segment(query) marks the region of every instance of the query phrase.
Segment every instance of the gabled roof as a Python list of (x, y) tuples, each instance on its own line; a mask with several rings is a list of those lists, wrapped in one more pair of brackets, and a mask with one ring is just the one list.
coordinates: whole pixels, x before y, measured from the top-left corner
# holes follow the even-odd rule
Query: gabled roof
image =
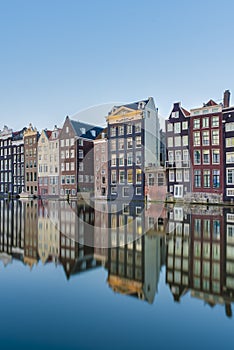
[(22, 140), (23, 138), (24, 132), (26, 129), (26, 127), (25, 127), (19, 131), (13, 132), (12, 135), (12, 140), (15, 141)]
[(107, 128), (105, 128), (101, 131), (103, 132), (100, 132), (98, 136), (97, 136), (95, 140), (103, 139), (102, 138), (102, 134), (104, 133), (105, 136), (103, 137), (107, 137)]
[[(70, 118), (70, 122), (73, 128), (76, 135), (76, 136), (81, 137), (82, 137), (93, 140), (102, 132), (103, 128), (93, 125), (78, 121), (72, 120)], [(86, 130), (85, 131), (85, 132), (82, 131)]]
[(44, 130), (45, 133), (48, 139), (49, 139), (52, 133), (52, 131), (50, 130)]
[(118, 109), (118, 108), (123, 107), (129, 108), (134, 110), (138, 110), (139, 108), (139, 103), (143, 102), (146, 105), (149, 101), (149, 99), (145, 100), (142, 100), (123, 105), (115, 106), (114, 107)]
[(181, 109), (185, 116), (190, 116), (190, 112), (187, 111), (187, 110), (182, 107), (181, 108)]
[(216, 102), (211, 99), (205, 104), (204, 103), (204, 107), (209, 107), (218, 105)]

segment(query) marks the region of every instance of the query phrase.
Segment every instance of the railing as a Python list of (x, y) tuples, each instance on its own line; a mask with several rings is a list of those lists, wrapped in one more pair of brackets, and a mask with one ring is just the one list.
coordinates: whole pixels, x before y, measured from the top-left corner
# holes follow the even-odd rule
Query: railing
[(182, 160), (178, 161), (166, 161), (165, 163), (165, 167), (168, 168), (190, 168), (190, 161), (188, 160)]

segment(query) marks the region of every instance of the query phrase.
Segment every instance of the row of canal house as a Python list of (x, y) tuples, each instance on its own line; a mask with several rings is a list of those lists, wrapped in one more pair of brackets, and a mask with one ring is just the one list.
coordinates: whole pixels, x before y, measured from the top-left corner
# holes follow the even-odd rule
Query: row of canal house
[(166, 166), (168, 193), (177, 200), (183, 198), (194, 201), (211, 201), (216, 202), (229, 201), (233, 201), (234, 195), (234, 107), (230, 107), (230, 93), (227, 89), (224, 93), (223, 102), (219, 104), (212, 100), (210, 100), (201, 107), (192, 109), (188, 111), (183, 108), (180, 103), (174, 103), (173, 108), (166, 123), (166, 139), (167, 155)]
[(0, 194), (5, 195), (9, 194), (14, 195), (48, 197), (46, 196), (77, 197), (81, 193), (92, 193), (95, 198), (136, 200), (164, 198), (166, 192), (165, 171), (160, 162), (160, 150), (162, 146), (160, 142), (160, 128), (157, 108), (152, 97), (129, 104), (113, 107), (106, 118), (107, 125), (105, 129), (66, 117), (62, 129), (55, 126), (53, 130), (43, 129), (40, 133), (32, 124), (17, 132), (5, 126), (0, 133), (0, 173), (1, 181)]

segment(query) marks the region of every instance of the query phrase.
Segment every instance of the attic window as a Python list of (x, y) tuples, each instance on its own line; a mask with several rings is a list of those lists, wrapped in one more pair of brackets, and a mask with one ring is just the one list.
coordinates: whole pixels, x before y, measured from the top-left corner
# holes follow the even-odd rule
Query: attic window
[(96, 130), (92, 130), (90, 131), (93, 137), (96, 137)]
[(86, 129), (84, 128), (80, 128), (81, 134), (85, 134), (86, 133)]
[(66, 126), (66, 133), (69, 133), (69, 128), (70, 127)]
[(179, 111), (174, 111), (176, 112), (172, 112), (172, 118), (179, 118)]
[(145, 105), (145, 103), (143, 102), (139, 102), (138, 105), (138, 109), (143, 109)]

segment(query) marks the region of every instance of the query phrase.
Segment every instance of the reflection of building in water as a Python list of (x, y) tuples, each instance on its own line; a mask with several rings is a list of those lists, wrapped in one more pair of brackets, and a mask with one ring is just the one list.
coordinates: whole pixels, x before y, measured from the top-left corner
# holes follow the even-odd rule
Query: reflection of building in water
[(95, 212), (94, 233), (94, 255), (96, 260), (101, 261), (104, 266), (108, 258), (108, 242), (109, 244), (108, 237), (108, 202), (96, 201), (94, 203)]
[(59, 249), (60, 238), (59, 221), (59, 202), (45, 201), (39, 201), (38, 204), (38, 253), (41, 260), (44, 265), (48, 260), (52, 261), (56, 263), (58, 262), (59, 254), (60, 250)]
[[(179, 300), (180, 296), (187, 290), (191, 289), (191, 296), (201, 299), (213, 307), (217, 304), (225, 304), (226, 312), (227, 316), (231, 316), (231, 304), (234, 300), (234, 244), (232, 236), (232, 229), (234, 233), (234, 215), (228, 212), (226, 214), (227, 223), (224, 222), (225, 216), (222, 208), (218, 207), (203, 207), (195, 206), (190, 209), (191, 215), (181, 215), (182, 220), (180, 224), (173, 218), (178, 217), (179, 208), (175, 208), (171, 211), (169, 225), (167, 259), (167, 277), (166, 279), (169, 284), (175, 300)], [(178, 234), (182, 236), (182, 240), (178, 240)], [(186, 242), (186, 246), (184, 248), (184, 242)], [(189, 218), (191, 223), (189, 226)]]
[(226, 244), (225, 243), (224, 256), (225, 265), (224, 268), (224, 294), (226, 298), (227, 301), (226, 306), (226, 312), (229, 317), (233, 315), (232, 314), (230, 302), (234, 300), (234, 214), (233, 209), (224, 209), (225, 226), (224, 233), (224, 237)]
[(94, 211), (92, 207), (84, 204), (79, 205), (74, 201), (70, 203), (64, 202), (60, 202), (60, 228), (61, 232), (60, 239), (60, 261), (64, 268), (66, 276), (69, 279), (71, 275), (96, 267), (98, 264), (94, 258), (93, 237)]
[(168, 223), (167, 232), (168, 238), (167, 253), (166, 266), (167, 270), (166, 275), (166, 281), (169, 285), (172, 293), (174, 297), (174, 300), (179, 301), (180, 297), (188, 290), (190, 281), (189, 278), (189, 267), (190, 263), (189, 258), (190, 230), (191, 232), (190, 216), (183, 207), (175, 207), (168, 211)]
[(12, 260), (12, 256), (17, 259), (22, 260), (24, 251), (23, 252), (24, 242), (24, 236), (23, 207), (21, 201), (9, 201), (1, 200), (0, 203), (0, 258), (6, 266)]
[(32, 268), (35, 263), (36, 265), (39, 259), (38, 254), (38, 202), (36, 201), (28, 201), (24, 203), (25, 222), (24, 233), (25, 240), (24, 251), (24, 262), (30, 266)]
[(116, 205), (110, 204), (109, 224), (110, 228), (110, 245), (108, 261), (108, 282), (110, 287), (116, 292), (134, 296), (152, 303), (156, 292), (159, 278), (161, 263), (161, 240), (160, 236), (154, 235), (143, 235), (145, 231), (145, 219), (144, 204), (140, 203), (136, 205), (130, 205), (120, 202)]

